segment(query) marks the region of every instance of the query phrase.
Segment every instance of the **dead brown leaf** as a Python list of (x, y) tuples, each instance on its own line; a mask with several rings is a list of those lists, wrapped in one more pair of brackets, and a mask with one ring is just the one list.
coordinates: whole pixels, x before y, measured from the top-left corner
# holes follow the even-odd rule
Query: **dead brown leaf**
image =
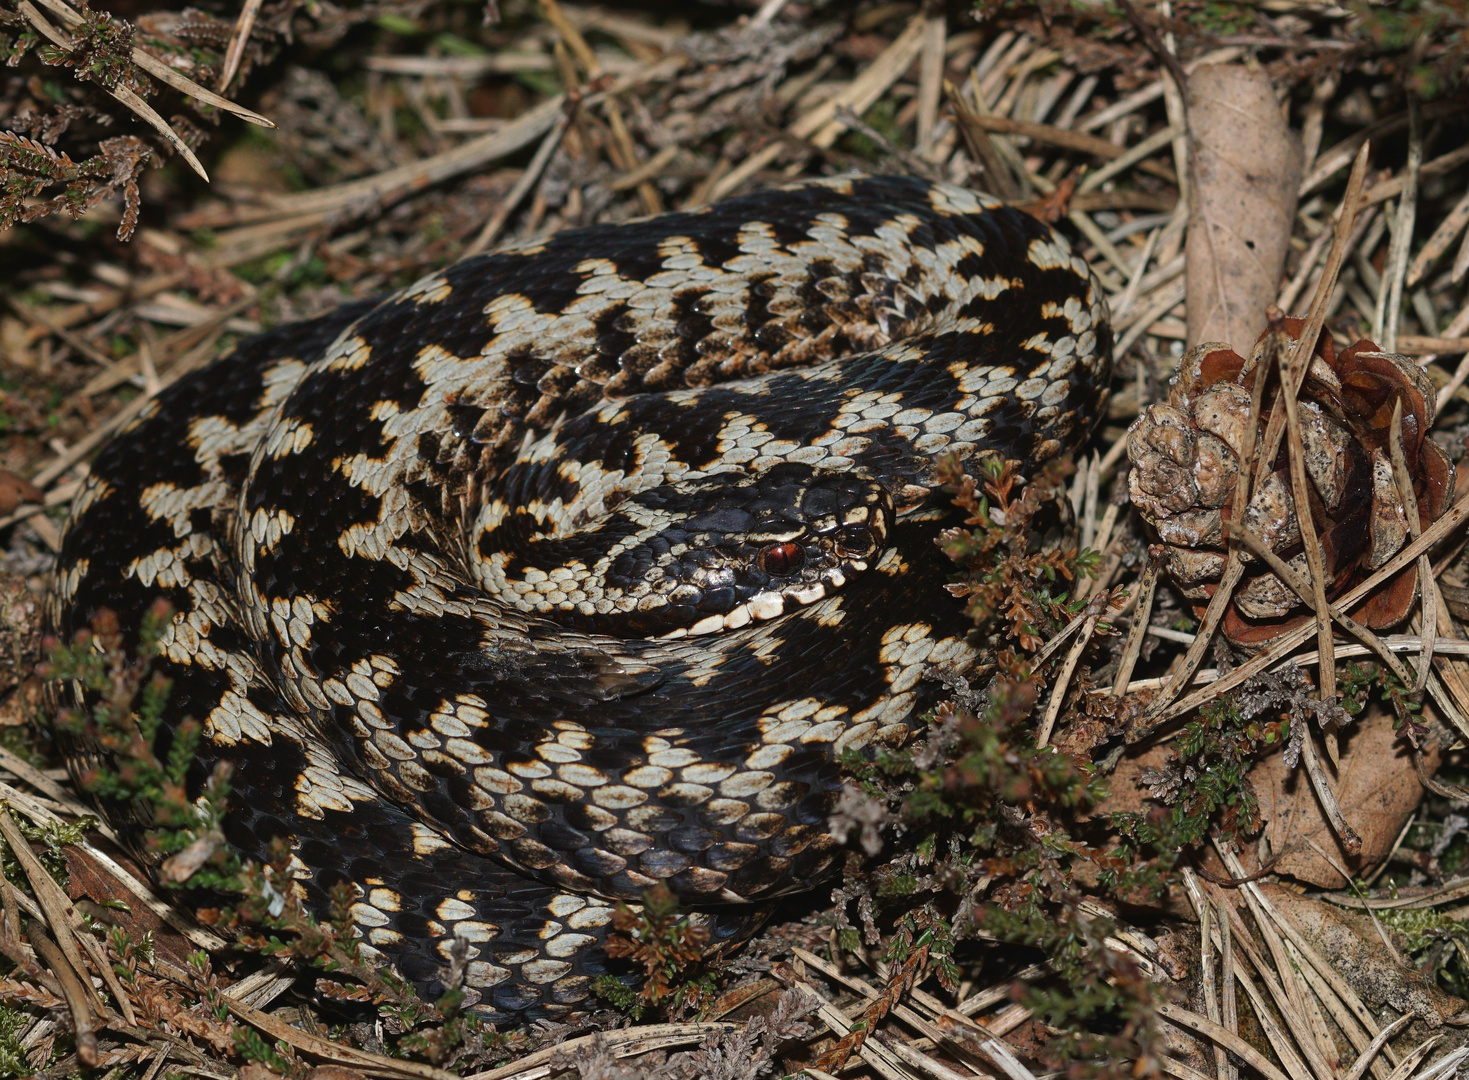
[[(152, 932), (156, 954), (178, 967), (187, 968), (190, 957), (198, 947), (157, 916), (144, 904), (139, 901), (84, 849), (74, 845), (63, 847), (67, 865), (67, 892), (70, 898), (83, 904), (89, 900), (98, 907), (87, 906), (90, 915), (104, 923), (119, 926), (136, 939)], [(148, 880), (124, 853), (112, 848), (107, 853), (130, 870), (142, 881)], [(120, 898), (127, 903), (127, 910), (109, 905)], [(94, 834), (91, 839), (100, 846), (110, 847)]]
[(1265, 310), (1277, 296), (1296, 207), (1301, 165), (1301, 148), (1282, 115), (1268, 74), (1236, 65), (1201, 66), (1189, 78), (1187, 110), (1193, 166), (1187, 246), (1187, 333), (1189, 343), (1218, 340), (1247, 350), (1265, 326)]
[[(1306, 841), (1313, 841), (1331, 855), (1336, 864), (1356, 874), (1369, 870), (1390, 852), (1405, 822), (1419, 804), (1424, 793), (1407, 743), (1396, 735), (1390, 713), (1369, 707), (1355, 724), (1344, 731), (1340, 764), (1335, 783), (1335, 794), (1348, 823), (1362, 838), (1360, 854), (1348, 855), (1326, 820), (1304, 769), (1289, 770), (1278, 753), (1263, 760), (1250, 773), (1266, 823), (1265, 836), (1272, 852), (1280, 854), (1273, 871), (1324, 888), (1342, 888), (1349, 882)], [(1425, 767), (1431, 774), (1437, 767), (1437, 753), (1425, 750)], [(1241, 855), (1247, 870), (1259, 869), (1245, 853)]]

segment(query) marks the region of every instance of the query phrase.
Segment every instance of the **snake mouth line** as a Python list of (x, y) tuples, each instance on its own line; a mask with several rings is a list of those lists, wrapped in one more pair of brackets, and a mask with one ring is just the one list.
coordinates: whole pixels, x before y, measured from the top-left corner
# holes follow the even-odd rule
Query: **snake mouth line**
[[(828, 595), (828, 588), (839, 589), (846, 583), (846, 577), (841, 569), (833, 569), (806, 589), (792, 593), (763, 592), (740, 604), (727, 613), (711, 615), (686, 628), (681, 628), (659, 636), (655, 640), (667, 641), (737, 629), (758, 621), (768, 621), (794, 609), (788, 606), (787, 601), (794, 601), (796, 606), (808, 606)], [(867, 570), (867, 560), (852, 560), (847, 565), (852, 571), (859, 572)]]

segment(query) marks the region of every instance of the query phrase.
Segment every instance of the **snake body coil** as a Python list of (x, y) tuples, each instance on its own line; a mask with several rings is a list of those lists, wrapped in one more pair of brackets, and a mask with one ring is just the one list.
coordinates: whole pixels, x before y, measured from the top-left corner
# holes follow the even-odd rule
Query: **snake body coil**
[(162, 643), (171, 692), (165, 730), (190, 714), (206, 725), (197, 777), (223, 759), (235, 766), (227, 838), (258, 859), (277, 835), (292, 838), (305, 901), (321, 908), (332, 885), (350, 883), (364, 938), (430, 991), (456, 936), (471, 944), (467, 981), (488, 1016), (563, 1017), (585, 1007), (616, 898), (635, 898), (661, 880), (728, 934), (751, 903), (811, 887), (832, 869), (839, 849), (826, 831), (845, 750), (902, 738), (942, 689), (927, 674), (972, 663), (963, 614), (940, 593), (947, 569), (935, 545), (934, 455), (995, 449), (1030, 466), (1076, 446), (1102, 411), (1111, 342), (1100, 289), (1064, 240), (1033, 218), (956, 187), (897, 178), (846, 178), (758, 192), (697, 211), (577, 230), (453, 266), (391, 296), (259, 335), (162, 394), (98, 456), (65, 535), (51, 619), (68, 636), (105, 606), (131, 636), (159, 596), (176, 610)]

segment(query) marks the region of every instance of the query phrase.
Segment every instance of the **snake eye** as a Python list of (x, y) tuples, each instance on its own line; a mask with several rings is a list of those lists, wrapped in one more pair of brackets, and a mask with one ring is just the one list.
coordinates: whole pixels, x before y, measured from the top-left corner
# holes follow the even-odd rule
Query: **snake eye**
[(761, 552), (760, 559), (763, 569), (768, 573), (775, 576), (786, 576), (797, 571), (804, 564), (805, 556), (803, 548), (795, 542), (784, 542), (767, 547)]

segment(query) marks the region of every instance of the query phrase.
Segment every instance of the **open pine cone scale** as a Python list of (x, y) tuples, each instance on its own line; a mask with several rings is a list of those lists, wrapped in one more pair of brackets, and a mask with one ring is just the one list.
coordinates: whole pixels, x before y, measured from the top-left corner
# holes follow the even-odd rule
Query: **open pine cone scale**
[[(1454, 470), (1445, 453), (1428, 438), (1435, 402), (1427, 376), (1410, 358), (1384, 352), (1364, 339), (1339, 352), (1324, 333), (1318, 343), (1298, 401), (1310, 518), (1321, 543), (1330, 599), (1351, 589), (1400, 550), (1410, 537), (1408, 512), (1394, 468), (1391, 444), (1394, 412), (1401, 409), (1402, 458), (1411, 479), (1418, 526), (1426, 529), (1454, 500)], [(1273, 410), (1281, 407), (1278, 380), (1265, 360), (1267, 332), (1246, 361), (1225, 343), (1201, 343), (1183, 358), (1166, 403), (1147, 406), (1129, 431), (1130, 498), (1160, 538), (1163, 563), (1186, 597), (1205, 603), (1215, 592), (1226, 561), (1226, 540), (1236, 486), (1249, 467), (1242, 463), (1256, 377), (1267, 377), (1254, 444), (1259, 445)], [(1238, 646), (1259, 647), (1311, 616), (1294, 592), (1246, 548), (1246, 573), (1222, 622), (1225, 635)], [(1300, 512), (1291, 490), (1287, 441), (1245, 508), (1243, 524), (1304, 578), (1309, 576), (1301, 537)], [(1405, 619), (1418, 591), (1416, 569), (1407, 568), (1357, 606), (1352, 615), (1372, 628), (1386, 628)], [(1289, 317), (1283, 324), (1287, 352), (1298, 342), (1305, 321)]]

